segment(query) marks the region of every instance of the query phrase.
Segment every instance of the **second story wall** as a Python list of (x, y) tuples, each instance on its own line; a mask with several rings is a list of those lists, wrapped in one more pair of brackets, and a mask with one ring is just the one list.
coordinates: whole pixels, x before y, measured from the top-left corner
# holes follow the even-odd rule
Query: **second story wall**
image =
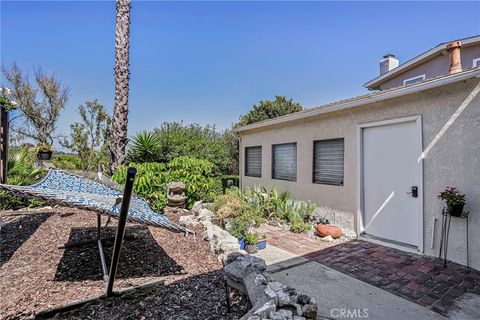
[[(401, 73), (379, 85), (379, 89), (383, 90), (403, 85), (405, 80), (425, 74), (426, 79), (448, 74), (448, 72), (450, 65), (448, 53), (444, 54), (446, 55), (441, 54), (411, 69)], [(465, 70), (472, 68), (474, 59), (480, 58), (480, 44), (461, 48), (461, 57), (462, 69)]]

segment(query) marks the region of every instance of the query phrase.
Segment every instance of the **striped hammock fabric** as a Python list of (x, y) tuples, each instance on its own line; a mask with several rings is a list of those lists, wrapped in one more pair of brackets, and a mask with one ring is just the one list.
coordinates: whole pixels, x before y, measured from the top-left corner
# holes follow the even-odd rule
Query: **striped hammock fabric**
[[(94, 211), (103, 214), (115, 217), (118, 217), (120, 210), (120, 203), (119, 198), (122, 197), (122, 192), (100, 183), (71, 174), (61, 170), (51, 169), (42, 181), (30, 186), (0, 185), (1, 189), (21, 197), (25, 197), (34, 198), (47, 201), (58, 205)], [(172, 222), (164, 216), (153, 211), (145, 201), (137, 196), (132, 195), (128, 216), (130, 221), (167, 229), (174, 232), (194, 233), (189, 229)]]

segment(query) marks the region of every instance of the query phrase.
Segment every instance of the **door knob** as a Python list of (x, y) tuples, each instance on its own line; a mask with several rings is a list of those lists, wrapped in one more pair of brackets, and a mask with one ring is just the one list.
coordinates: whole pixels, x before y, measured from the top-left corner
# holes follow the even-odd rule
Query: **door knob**
[(407, 194), (411, 194), (413, 196), (411, 197), (417, 198), (418, 196), (418, 187), (416, 186), (412, 186), (411, 188), (411, 192), (407, 192)]

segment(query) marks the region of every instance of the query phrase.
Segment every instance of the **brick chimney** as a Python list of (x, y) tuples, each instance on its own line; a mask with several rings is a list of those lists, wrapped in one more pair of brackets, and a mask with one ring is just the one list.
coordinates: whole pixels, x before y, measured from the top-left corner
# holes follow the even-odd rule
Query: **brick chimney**
[(399, 60), (394, 57), (396, 56), (392, 54), (388, 54), (382, 57), (384, 58), (381, 60), (380, 61), (380, 75), (382, 75), (386, 73), (399, 66)]
[(461, 42), (459, 41), (455, 41), (449, 44), (448, 44), (446, 48), (449, 55), (450, 66), (448, 74), (454, 74), (458, 73), (462, 71), (461, 60), (460, 50), (461, 46)]

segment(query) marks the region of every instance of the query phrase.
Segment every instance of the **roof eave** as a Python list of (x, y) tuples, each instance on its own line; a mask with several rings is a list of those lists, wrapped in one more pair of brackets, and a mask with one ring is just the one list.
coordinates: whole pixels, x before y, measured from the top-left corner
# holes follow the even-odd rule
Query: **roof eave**
[(369, 103), (381, 101), (398, 97), (405, 95), (430, 89), (468, 79), (475, 78), (480, 78), (480, 68), (475, 68), (468, 71), (424, 82), (403, 87), (373, 96), (366, 97), (358, 100), (341, 103), (322, 108), (322, 106), (305, 111), (298, 112), (272, 119), (251, 124), (234, 130), (236, 132), (242, 132), (294, 121), (316, 116), (323, 114), (356, 107)]

